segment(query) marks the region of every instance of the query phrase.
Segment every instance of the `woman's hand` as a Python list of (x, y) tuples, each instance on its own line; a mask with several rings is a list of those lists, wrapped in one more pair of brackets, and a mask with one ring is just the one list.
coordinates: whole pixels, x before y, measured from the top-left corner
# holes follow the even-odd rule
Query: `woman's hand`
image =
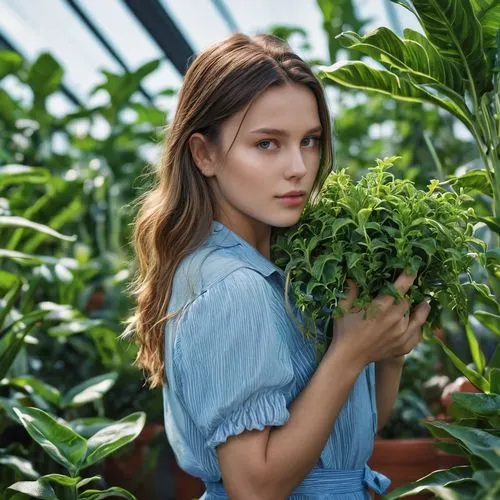
[[(404, 362), (404, 355), (410, 352), (420, 340), (422, 326), (425, 322), (430, 310), (429, 304), (423, 302), (416, 307), (411, 317), (408, 313), (411, 304), (405, 298), (397, 304), (392, 296), (379, 294), (372, 302), (368, 308), (365, 320), (363, 311), (348, 312), (341, 318), (334, 321), (333, 341), (329, 348), (333, 350), (340, 344), (352, 354), (353, 361), (358, 362), (363, 366), (372, 361), (390, 360), (394, 359), (396, 363)], [(412, 285), (416, 277), (402, 273), (393, 284), (403, 297)], [(353, 303), (357, 297), (358, 290), (355, 282), (350, 279), (347, 297), (339, 304), (346, 311), (351, 311)]]

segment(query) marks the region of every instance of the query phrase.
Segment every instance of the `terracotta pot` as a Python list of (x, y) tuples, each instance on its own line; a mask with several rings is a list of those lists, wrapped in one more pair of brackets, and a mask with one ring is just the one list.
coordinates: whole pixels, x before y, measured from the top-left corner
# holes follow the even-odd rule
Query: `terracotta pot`
[(105, 301), (105, 291), (100, 285), (92, 294), (89, 299), (85, 307), (85, 311), (88, 312), (101, 309), (104, 305)]
[(175, 500), (188, 500), (199, 499), (205, 491), (205, 486), (202, 480), (196, 477), (191, 476), (179, 467), (175, 461), (173, 458), (170, 468), (171, 471), (173, 471), (175, 487)]
[[(377, 437), (375, 441), (374, 451), (368, 464), (371, 468), (386, 475), (391, 481), (391, 486), (386, 493), (416, 480), (439, 469), (446, 469), (458, 465), (464, 465), (468, 463), (466, 457), (452, 455), (434, 447), (435, 438), (384, 439)], [(421, 494), (410, 497), (418, 500), (434, 498), (432, 494)], [(376, 499), (382, 498), (375, 494)]]
[[(437, 469), (436, 453), (433, 445), (435, 441), (433, 438), (395, 439), (383, 439), (376, 437), (375, 442), (374, 451), (368, 465), (373, 469), (384, 474), (391, 479), (391, 486), (388, 491), (392, 491), (400, 486), (410, 483), (432, 472)], [(423, 499), (432, 498), (432, 495), (418, 495), (411, 498), (414, 499)], [(377, 494), (374, 498), (381, 498)]]

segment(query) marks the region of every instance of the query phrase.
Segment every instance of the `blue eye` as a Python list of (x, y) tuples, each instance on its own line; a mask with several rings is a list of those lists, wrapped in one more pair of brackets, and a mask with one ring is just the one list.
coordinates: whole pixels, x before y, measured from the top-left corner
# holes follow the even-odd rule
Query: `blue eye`
[(305, 146), (314, 146), (318, 144), (320, 140), (320, 137), (318, 136), (309, 136), (304, 139), (305, 140), (309, 139), (315, 141), (311, 144), (305, 144)]
[(271, 140), (261, 140), (257, 145), (260, 149), (267, 150), (271, 149), (269, 146), (274, 142)]

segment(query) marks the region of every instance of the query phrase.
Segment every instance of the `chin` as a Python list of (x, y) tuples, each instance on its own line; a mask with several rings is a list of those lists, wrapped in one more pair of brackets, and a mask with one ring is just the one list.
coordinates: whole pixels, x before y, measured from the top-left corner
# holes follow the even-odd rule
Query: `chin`
[(269, 222), (269, 224), (277, 228), (285, 228), (290, 227), (294, 225), (299, 221), (301, 214), (302, 213), (298, 213), (297, 215), (292, 217), (289, 215), (288, 217), (284, 217), (279, 219), (277, 218), (272, 221)]

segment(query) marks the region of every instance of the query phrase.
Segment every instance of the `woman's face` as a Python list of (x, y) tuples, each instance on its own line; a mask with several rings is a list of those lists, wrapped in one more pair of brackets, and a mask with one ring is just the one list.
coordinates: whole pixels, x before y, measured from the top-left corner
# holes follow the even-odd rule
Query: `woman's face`
[[(319, 167), (321, 126), (316, 98), (313, 92), (304, 85), (292, 83), (269, 88), (253, 102), (244, 118), (245, 109), (232, 116), (222, 124), (220, 137), (212, 156), (212, 167), (204, 170), (215, 192), (219, 209), (218, 220), (230, 226), (251, 227), (260, 233), (260, 225), (280, 227), (289, 227), (297, 222), (311, 191)], [(305, 191), (305, 195), (294, 204), (278, 198), (293, 190)]]

